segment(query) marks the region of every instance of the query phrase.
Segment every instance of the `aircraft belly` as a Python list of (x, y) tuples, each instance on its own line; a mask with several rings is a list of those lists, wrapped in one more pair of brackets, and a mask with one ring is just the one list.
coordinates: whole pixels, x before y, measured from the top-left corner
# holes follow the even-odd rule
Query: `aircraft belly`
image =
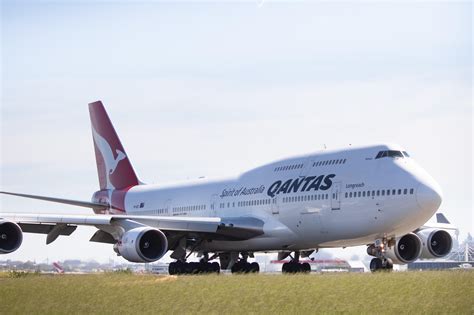
[(294, 246), (294, 240), (285, 240), (278, 238), (272, 238), (260, 237), (252, 239), (243, 241), (215, 241), (204, 243), (201, 247), (202, 250), (207, 251), (271, 251), (282, 250), (287, 249)]

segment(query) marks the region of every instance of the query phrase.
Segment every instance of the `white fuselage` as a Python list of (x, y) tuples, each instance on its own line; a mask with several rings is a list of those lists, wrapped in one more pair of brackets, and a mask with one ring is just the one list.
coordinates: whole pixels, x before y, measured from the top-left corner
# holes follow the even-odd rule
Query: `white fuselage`
[(354, 246), (372, 243), (384, 236), (401, 236), (416, 229), (425, 223), (437, 210), (441, 201), (441, 193), (438, 185), (414, 160), (405, 156), (375, 158), (380, 151), (403, 152), (399, 146), (389, 145), (379, 145), (328, 151), (285, 159), (254, 169), (234, 178), (214, 181), (203, 179), (197, 181), (165, 186), (157, 185), (139, 185), (130, 189), (125, 196), (125, 209), (127, 214), (167, 216), (210, 217), (217, 216), (222, 218), (253, 217), (262, 219), (264, 234), (246, 241), (214, 241), (201, 243), (201, 249), (212, 251), (259, 251), (298, 250), (328, 247)]

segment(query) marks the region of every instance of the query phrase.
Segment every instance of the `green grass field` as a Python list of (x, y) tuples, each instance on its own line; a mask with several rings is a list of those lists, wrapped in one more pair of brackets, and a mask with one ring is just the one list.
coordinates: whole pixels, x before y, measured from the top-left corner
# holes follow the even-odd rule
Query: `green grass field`
[(291, 313), (295, 314), (308, 313), (411, 313), (474, 314), (474, 272), (458, 271), (444, 271), (440, 272), (400, 272), (373, 274), (255, 275), (221, 275), (169, 276), (112, 274), (74, 275), (29, 275), (17, 278), (5, 273), (0, 275), (0, 314), (63, 313), (171, 313), (175, 314), (186, 313), (240, 314), (245, 313)]

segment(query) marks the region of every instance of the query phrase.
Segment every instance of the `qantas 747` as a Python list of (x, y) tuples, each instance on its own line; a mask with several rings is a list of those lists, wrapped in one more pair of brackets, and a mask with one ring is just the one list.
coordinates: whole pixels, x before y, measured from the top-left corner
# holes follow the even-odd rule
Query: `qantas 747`
[[(217, 180), (202, 179), (171, 185), (146, 185), (139, 180), (106, 112), (101, 101), (89, 104), (93, 139), (100, 189), (93, 194), (90, 202), (8, 192), (0, 193), (90, 208), (95, 214), (85, 215), (0, 213), (0, 254), (8, 254), (18, 249), (23, 241), (23, 233), (45, 233), (47, 244), (54, 242), (59, 235), (71, 235), (79, 225), (93, 226), (98, 229), (89, 241), (113, 244), (114, 252), (131, 262), (153, 262), (159, 260), (170, 250), (173, 261), (169, 266), (169, 274), (204, 272), (218, 272), (222, 269), (230, 269), (234, 272), (259, 272), (259, 265), (247, 261), (256, 252), (278, 252), (279, 259), (291, 258), (283, 265), (282, 272), (310, 272), (310, 265), (299, 260), (322, 248), (328, 248), (367, 245), (367, 254), (374, 256), (370, 265), (372, 271), (393, 269), (393, 264), (405, 264), (420, 258), (441, 258), (450, 252), (453, 241), (449, 232), (450, 226), (442, 214), (437, 212), (438, 224), (433, 226), (424, 225), (438, 210), (442, 198), (441, 189), (434, 179), (416, 163), (401, 146), (385, 144), (323, 151), (279, 160), (248, 171), (235, 177)], [(198, 263), (186, 262), (191, 253), (197, 253), (202, 260)]]

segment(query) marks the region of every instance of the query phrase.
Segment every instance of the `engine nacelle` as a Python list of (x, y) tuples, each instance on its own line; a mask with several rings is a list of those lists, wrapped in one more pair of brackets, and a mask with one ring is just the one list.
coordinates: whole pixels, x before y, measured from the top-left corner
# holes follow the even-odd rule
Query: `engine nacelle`
[(393, 263), (400, 264), (404, 264), (412, 262), (419, 258), (422, 250), (422, 241), (415, 233), (409, 233), (397, 239), (396, 240), (395, 244), (386, 250), (386, 257), (392, 259)]
[(163, 257), (168, 250), (168, 242), (166, 237), (163, 232), (157, 229), (148, 227), (139, 227), (127, 231), (122, 237), (121, 241), (114, 246), (114, 250), (128, 261), (140, 263), (153, 262)]
[(23, 238), (23, 233), (19, 225), (13, 222), (4, 220), (0, 220), (0, 254), (7, 254), (15, 251), (21, 246)]
[(422, 241), (422, 252), (420, 258), (438, 258), (446, 256), (450, 252), (452, 248), (453, 242), (452, 237), (447, 231), (438, 229), (431, 228), (422, 230), (416, 233)]

